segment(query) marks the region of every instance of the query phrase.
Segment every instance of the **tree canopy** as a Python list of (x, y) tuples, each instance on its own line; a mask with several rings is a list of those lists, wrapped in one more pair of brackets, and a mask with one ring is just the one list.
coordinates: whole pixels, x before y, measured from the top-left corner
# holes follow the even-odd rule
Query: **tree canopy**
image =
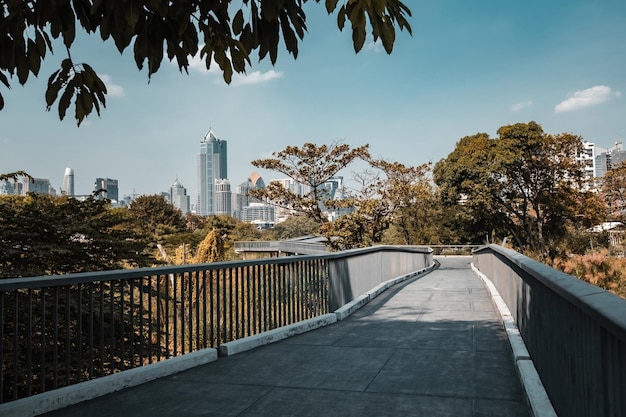
[[(149, 77), (158, 71), (165, 55), (171, 61), (175, 61), (181, 71), (187, 72), (191, 58), (199, 55), (208, 70), (213, 63), (219, 66), (226, 84), (231, 82), (233, 72), (245, 73), (253, 52), (257, 52), (260, 61), (269, 56), (272, 65), (276, 62), (281, 41), (288, 53), (297, 59), (299, 43), (304, 37), (307, 28), (304, 7), (308, 0), (256, 0), (230, 1), (175, 0), (171, 1), (144, 0), (0, 0), (0, 83), (10, 89), (10, 78), (16, 77), (23, 86), (31, 75), (38, 76), (43, 61), (54, 48), (67, 51), (59, 69), (49, 77), (45, 100), (49, 111), (56, 102), (59, 116), (62, 120), (73, 102), (78, 126), (94, 109), (99, 116), (101, 108), (106, 106), (106, 85), (89, 64), (75, 61), (70, 53), (78, 31), (99, 35), (103, 41), (113, 40), (120, 54), (132, 46), (132, 53), (136, 66), (141, 70), (146, 65)], [(328, 14), (336, 13), (337, 23), (341, 31), (348, 22), (351, 27), (354, 49), (357, 53), (363, 48), (368, 28), (374, 41), (380, 40), (387, 53), (392, 53), (397, 28), (412, 33), (407, 19), (412, 13), (400, 0), (348, 0), (339, 5), (337, 0), (324, 0)], [(4, 99), (0, 93), (0, 111), (4, 106)]]
[(272, 158), (251, 161), (254, 166), (279, 172), (298, 183), (309, 188), (303, 193), (299, 194), (277, 182), (271, 182), (266, 188), (250, 190), (250, 195), (280, 207), (288, 209), (306, 215), (320, 224), (326, 221), (322, 211), (322, 206), (330, 199), (325, 189), (327, 181), (358, 158), (363, 159), (369, 159), (369, 145), (352, 148), (347, 144), (337, 143), (319, 146), (312, 143), (305, 143), (302, 147), (290, 146), (279, 152), (274, 152)]
[(498, 131), (498, 137), (493, 139), (483, 133), (462, 138), (457, 144), (455, 150), (445, 159), (437, 163), (434, 170), (434, 178), (441, 191), (443, 202), (448, 205), (459, 205), (481, 227), (476, 231), (484, 236), (496, 232), (511, 236), (520, 250), (533, 252), (546, 256), (552, 240), (557, 239), (565, 234), (567, 224), (581, 222), (586, 215), (595, 216), (594, 212), (580, 211), (582, 198), (591, 198), (583, 190), (584, 172), (576, 157), (582, 150), (582, 138), (568, 133), (554, 135), (545, 133), (540, 125), (534, 122), (502, 126)]

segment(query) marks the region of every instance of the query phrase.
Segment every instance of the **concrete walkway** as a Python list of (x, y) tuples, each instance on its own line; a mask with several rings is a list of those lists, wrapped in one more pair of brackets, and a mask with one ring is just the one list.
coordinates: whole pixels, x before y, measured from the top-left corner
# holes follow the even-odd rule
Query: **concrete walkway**
[(177, 374), (47, 414), (48, 417), (161, 416), (264, 416), (331, 417), (402, 416), (506, 417), (528, 416), (507, 340), (498, 314), (482, 281), (469, 269), (470, 257), (439, 258), (440, 268), (422, 277), (410, 280), (388, 290), (344, 321), (279, 342), (232, 356)]

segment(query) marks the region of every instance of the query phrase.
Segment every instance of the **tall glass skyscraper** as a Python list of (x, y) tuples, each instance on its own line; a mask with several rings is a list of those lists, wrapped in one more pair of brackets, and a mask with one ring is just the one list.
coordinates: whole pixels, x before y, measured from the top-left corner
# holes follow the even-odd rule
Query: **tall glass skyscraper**
[(197, 215), (208, 215), (216, 213), (215, 184), (216, 180), (227, 179), (227, 142), (219, 139), (215, 135), (212, 130), (208, 132), (200, 143), (200, 152), (197, 156), (197, 169), (198, 177), (197, 184), (198, 188)]
[(65, 170), (63, 182), (62, 192), (67, 195), (70, 196), (74, 196), (74, 170), (68, 167)]

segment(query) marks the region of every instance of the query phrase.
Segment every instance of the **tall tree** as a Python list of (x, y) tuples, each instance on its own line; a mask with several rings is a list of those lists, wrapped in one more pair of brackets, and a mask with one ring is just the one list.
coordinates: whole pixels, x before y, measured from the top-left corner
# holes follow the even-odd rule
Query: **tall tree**
[(277, 182), (270, 182), (265, 189), (250, 189), (250, 195), (280, 207), (304, 214), (320, 224), (324, 223), (326, 220), (321, 207), (327, 204), (330, 198), (326, 190), (326, 182), (332, 178), (358, 158), (363, 159), (369, 159), (369, 145), (352, 148), (346, 144), (336, 143), (318, 146), (312, 143), (305, 143), (302, 147), (290, 146), (279, 152), (273, 152), (273, 158), (252, 161), (253, 166), (280, 172), (309, 190), (300, 195)]
[(576, 157), (582, 150), (582, 138), (566, 133), (554, 135), (544, 133), (540, 125), (532, 122), (500, 127), (497, 138), (491, 139), (485, 134), (479, 134), (461, 139), (452, 153), (445, 159), (436, 164), (433, 177), (440, 187), (443, 201), (447, 204), (465, 204), (472, 215), (488, 228), (481, 231), (488, 236), (495, 230), (509, 233), (520, 249), (534, 252), (545, 258), (550, 241), (562, 237), (567, 223), (576, 215), (572, 209), (583, 186), (584, 172)]
[[(100, 108), (105, 106), (107, 89), (102, 80), (90, 65), (74, 61), (71, 51), (78, 31), (94, 35), (97, 31), (104, 42), (112, 39), (121, 54), (132, 44), (132, 55), (140, 71), (147, 63), (148, 77), (157, 72), (165, 55), (171, 61), (175, 60), (181, 72), (187, 72), (191, 58), (197, 55), (204, 61), (208, 70), (213, 62), (218, 65), (226, 82), (230, 83), (233, 72), (244, 73), (251, 60), (251, 54), (256, 51), (260, 60), (269, 57), (273, 65), (276, 61), (281, 38), (288, 53), (297, 58), (299, 40), (303, 39), (307, 27), (304, 6), (308, 0), (275, 0), (211, 1), (189, 0), (160, 1), (150, 0), (0, 0), (0, 59), (0, 82), (10, 89), (9, 76), (16, 76), (20, 84), (26, 84), (30, 74), (37, 76), (43, 61), (53, 49), (53, 39), (60, 39), (66, 52), (60, 68), (50, 76), (45, 98), (49, 110), (58, 99), (58, 115), (62, 120), (73, 100), (75, 110), (75, 117), (79, 125), (94, 109), (100, 115)], [(364, 46), (368, 25), (374, 41), (380, 39), (387, 53), (392, 53), (397, 28), (412, 33), (407, 18), (412, 13), (400, 0), (378, 0), (374, 1), (350, 0), (338, 6), (338, 0), (326, 0), (325, 4), (328, 14), (337, 12), (337, 25), (341, 31), (349, 20), (351, 26), (354, 49), (358, 52)], [(0, 94), (0, 111), (5, 104)]]
[(180, 209), (176, 208), (161, 195), (142, 195), (132, 201), (128, 209), (128, 217), (131, 227), (137, 235), (149, 241), (160, 241), (161, 236), (171, 233), (175, 233), (184, 231), (186, 227), (186, 222)]

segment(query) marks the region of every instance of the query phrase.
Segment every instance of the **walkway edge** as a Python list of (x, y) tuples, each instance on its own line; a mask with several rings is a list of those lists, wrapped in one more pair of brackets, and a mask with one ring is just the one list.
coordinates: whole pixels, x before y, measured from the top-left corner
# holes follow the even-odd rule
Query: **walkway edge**
[(500, 295), (497, 289), (490, 279), (478, 270), (472, 262), (471, 267), (475, 274), (483, 280), (491, 295), (492, 299), (502, 318), (503, 324), (512, 350), (517, 372), (521, 382), (532, 417), (558, 417), (552, 405), (534, 365), (519, 331), (508, 307)]
[(214, 361), (218, 360), (217, 349), (208, 348), (202, 350), (132, 369), (46, 392), (0, 405), (0, 416), (5, 417), (16, 417), (35, 416), (59, 409), (121, 390), (138, 385)]

